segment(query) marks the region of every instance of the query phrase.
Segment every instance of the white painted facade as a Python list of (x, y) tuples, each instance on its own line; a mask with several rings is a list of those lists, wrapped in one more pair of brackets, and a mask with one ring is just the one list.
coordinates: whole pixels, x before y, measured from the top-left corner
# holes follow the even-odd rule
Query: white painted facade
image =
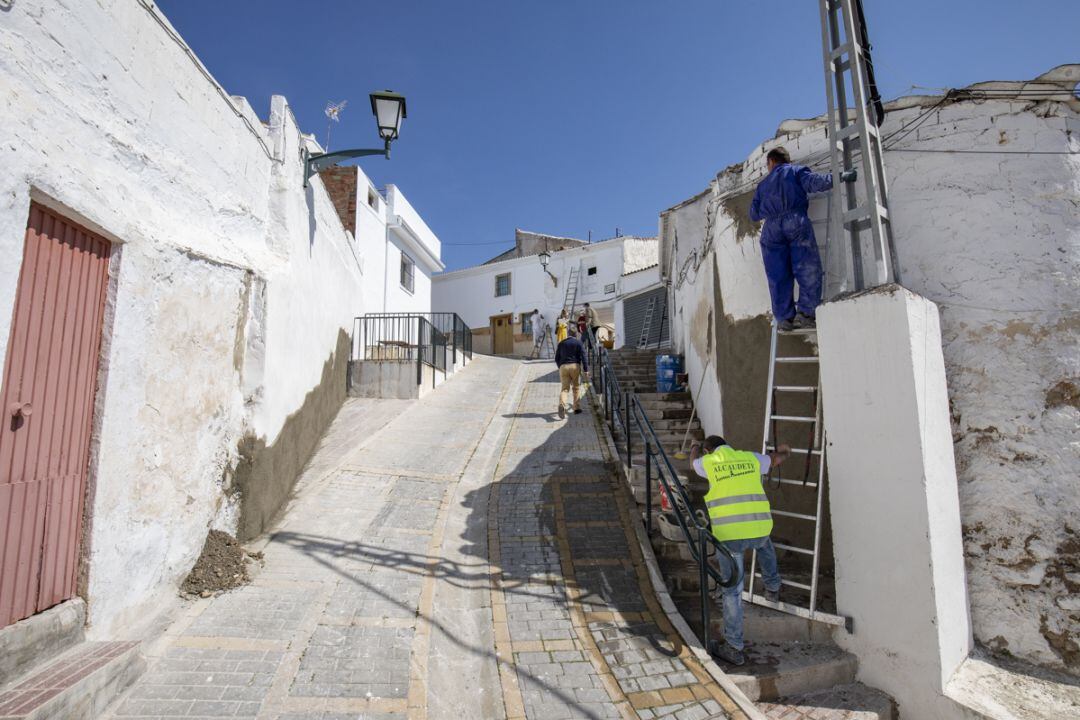
[[(1080, 561), (1080, 499), (1074, 484), (1080, 473), (1080, 403), (1080, 211), (1080, 103), (1071, 89), (1080, 78), (1080, 65), (1055, 68), (1037, 83), (989, 83), (974, 87), (988, 94), (931, 108), (940, 98), (903, 98), (891, 104), (881, 131), (886, 137), (921, 120), (921, 124), (885, 154), (891, 213), (904, 286), (938, 305), (955, 452), (972, 625), (976, 642), (1024, 660), (1080, 674), (1080, 606), (1074, 569)], [(746, 215), (750, 194), (765, 172), (765, 152), (783, 144), (797, 162), (826, 150), (823, 118), (785, 123), (776, 137), (755, 148), (744, 162), (721, 173), (708, 191), (661, 214), (661, 274), (672, 283), (673, 345), (685, 354), (692, 387), (697, 387), (707, 358), (705, 347), (715, 312), (734, 324), (769, 315), (769, 301), (758, 241), (759, 228)], [(710, 370), (697, 404), (706, 432), (723, 433), (720, 387)], [(810, 210), (821, 244), (825, 244), (825, 195), (813, 197)], [(835, 267), (836, 256), (826, 247), (827, 270)], [(863, 527), (868, 548), (876, 527)], [(1023, 97), (1007, 96), (1022, 86), (1028, 89)]]
[[(599, 312), (601, 322), (614, 322), (616, 301), (623, 295), (624, 274), (657, 264), (657, 239), (623, 236), (594, 243), (552, 252), (546, 274), (536, 254), (439, 274), (433, 278), (432, 303), (439, 310), (457, 312), (481, 339), (493, 316), (512, 314), (516, 333), (521, 334), (521, 317), (539, 307), (551, 328), (564, 305), (571, 269), (577, 269), (579, 281), (575, 307), (579, 309), (586, 301)], [(503, 296), (496, 296), (496, 277), (510, 275), (510, 292)]]
[(940, 720), (963, 717), (964, 712), (945, 696), (948, 684), (971, 650), (972, 642), (956, 476), (938, 310), (933, 303), (896, 285), (823, 305), (818, 315), (822, 400), (827, 412), (829, 485), (838, 611), (852, 619), (853, 631), (833, 634), (838, 644), (859, 657), (859, 679), (898, 698), (906, 717)]
[[(230, 98), (192, 55), (161, 13), (149, 2), (60, 0), (48, 4), (14, 3), (0, 22), (0, 67), (5, 105), (0, 136), (5, 159), (0, 175), (0, 250), (7, 259), (0, 270), (0, 316), (10, 323), (31, 199), (46, 204), (113, 241), (113, 256), (93, 433), (87, 599), (91, 636), (137, 636), (160, 611), (173, 606), (178, 583), (190, 569), (211, 524), (228, 530), (237, 527), (231, 482), (241, 439), (254, 437), (270, 446), (316, 386), (354, 316), (386, 306), (385, 268), (395, 263), (392, 251), (418, 241), (438, 263), (439, 242), (396, 188), (388, 188), (381, 231), (377, 209), (365, 215), (362, 237), (347, 233), (317, 177), (304, 190), (300, 147), (318, 148), (301, 133), (284, 98), (274, 97), (264, 124), (243, 98)], [(429, 283), (422, 282), (408, 300), (408, 308), (430, 310)], [(6, 352), (9, 325), (0, 326), (0, 354)]]

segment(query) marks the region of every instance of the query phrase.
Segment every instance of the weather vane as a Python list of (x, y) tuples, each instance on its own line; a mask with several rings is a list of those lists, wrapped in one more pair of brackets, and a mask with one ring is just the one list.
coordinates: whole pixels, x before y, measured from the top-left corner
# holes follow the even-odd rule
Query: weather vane
[(327, 135), (325, 148), (329, 152), (330, 144), (330, 137), (332, 122), (338, 122), (341, 113), (347, 104), (347, 100), (343, 100), (337, 103), (328, 102), (324, 112), (328, 119)]

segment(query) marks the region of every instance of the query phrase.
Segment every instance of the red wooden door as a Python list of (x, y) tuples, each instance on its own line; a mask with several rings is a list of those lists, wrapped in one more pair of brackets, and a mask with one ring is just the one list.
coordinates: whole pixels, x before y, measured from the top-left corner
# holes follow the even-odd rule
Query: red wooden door
[(36, 203), (32, 203), (0, 391), (0, 628), (75, 596), (82, 519), (102, 323), (108, 279), (109, 242)]

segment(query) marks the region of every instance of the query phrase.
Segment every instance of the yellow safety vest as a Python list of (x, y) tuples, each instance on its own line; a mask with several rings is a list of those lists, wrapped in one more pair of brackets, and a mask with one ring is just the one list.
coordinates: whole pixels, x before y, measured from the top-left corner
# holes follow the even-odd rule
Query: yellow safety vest
[(709, 490), (705, 497), (713, 534), (720, 541), (760, 538), (770, 535), (773, 525), (769, 502), (761, 482), (761, 465), (753, 453), (734, 449), (728, 446), (723, 446), (701, 458), (709, 483)]

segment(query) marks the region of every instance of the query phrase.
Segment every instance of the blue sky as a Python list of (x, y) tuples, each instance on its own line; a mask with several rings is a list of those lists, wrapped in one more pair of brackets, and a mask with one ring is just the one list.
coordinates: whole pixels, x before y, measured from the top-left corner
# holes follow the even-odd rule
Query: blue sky
[[(785, 118), (820, 115), (825, 105), (817, 2), (810, 0), (759, 2), (656, 0), (422, 0), (393, 2), (361, 0), (161, 0), (157, 3), (228, 92), (245, 96), (264, 118), (272, 94), (286, 95), (303, 128), (325, 141), (327, 101), (350, 102), (331, 134), (331, 149), (378, 145), (367, 94), (386, 87), (407, 95), (409, 114), (390, 161), (371, 157), (360, 163), (377, 185), (397, 184), (444, 242), (443, 258), (450, 269), (476, 264), (511, 246), (515, 227), (566, 236), (601, 239), (616, 233), (655, 235), (658, 212), (704, 189), (717, 170), (742, 159)], [(864, 0), (879, 84), (886, 99), (905, 94), (910, 86), (951, 87), (989, 79), (1029, 79), (1057, 65), (1080, 60), (1080, 0)]]

